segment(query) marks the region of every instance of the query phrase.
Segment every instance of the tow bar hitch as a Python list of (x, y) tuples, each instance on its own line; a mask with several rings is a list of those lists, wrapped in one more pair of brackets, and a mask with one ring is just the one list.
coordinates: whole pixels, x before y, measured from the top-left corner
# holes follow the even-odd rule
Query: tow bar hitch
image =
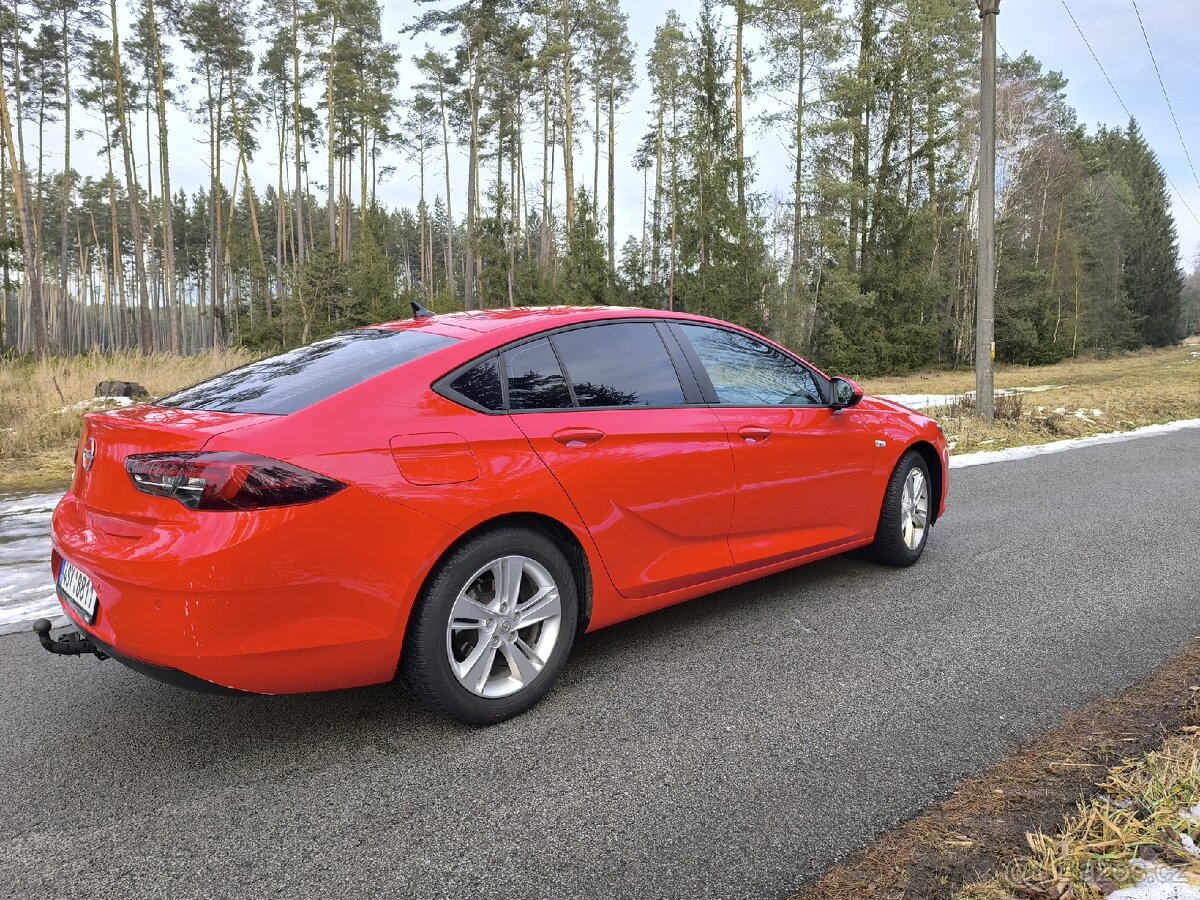
[(50, 636), (52, 624), (48, 619), (40, 618), (33, 622), (32, 629), (37, 635), (40, 643), (49, 652), (62, 655), (77, 655), (91, 653), (101, 660), (108, 658), (106, 654), (101, 651), (83, 634), (78, 631), (61, 634), (57, 639)]

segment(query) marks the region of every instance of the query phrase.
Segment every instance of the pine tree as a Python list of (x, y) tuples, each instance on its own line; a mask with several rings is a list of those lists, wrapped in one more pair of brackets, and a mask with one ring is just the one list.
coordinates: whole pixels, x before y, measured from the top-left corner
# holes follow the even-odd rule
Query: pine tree
[(1124, 135), (1124, 144), (1117, 163), (1131, 189), (1134, 200), (1135, 226), (1127, 240), (1124, 265), (1124, 287), (1132, 308), (1141, 319), (1140, 330), (1143, 341), (1153, 346), (1169, 346), (1181, 337), (1181, 301), (1183, 278), (1179, 265), (1179, 252), (1176, 228), (1172, 217), (1164, 174), (1155, 154), (1148, 146), (1136, 121), (1131, 120)]

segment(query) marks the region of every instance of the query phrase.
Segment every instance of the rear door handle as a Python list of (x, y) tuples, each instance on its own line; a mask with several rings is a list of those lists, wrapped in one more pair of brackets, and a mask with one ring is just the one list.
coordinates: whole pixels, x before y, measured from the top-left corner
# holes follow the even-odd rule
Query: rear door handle
[(769, 429), (759, 426), (745, 426), (740, 428), (738, 433), (745, 442), (750, 443), (760, 443), (765, 441), (770, 437), (772, 433)]
[(552, 435), (553, 439), (565, 446), (575, 448), (587, 447), (596, 443), (605, 436), (603, 432), (592, 428), (577, 427), (561, 429)]

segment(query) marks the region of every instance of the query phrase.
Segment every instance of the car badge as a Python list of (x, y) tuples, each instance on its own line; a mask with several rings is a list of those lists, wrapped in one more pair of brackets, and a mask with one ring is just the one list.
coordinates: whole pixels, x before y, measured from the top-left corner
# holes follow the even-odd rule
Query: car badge
[(94, 462), (96, 449), (96, 443), (94, 437), (89, 437), (85, 443), (82, 452), (82, 468), (85, 473), (90, 471)]

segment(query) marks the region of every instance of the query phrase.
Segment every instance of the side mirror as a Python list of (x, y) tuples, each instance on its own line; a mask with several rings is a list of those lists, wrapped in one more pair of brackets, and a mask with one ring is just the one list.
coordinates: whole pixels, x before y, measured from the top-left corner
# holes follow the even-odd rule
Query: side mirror
[(836, 410), (853, 407), (862, 399), (864, 395), (862, 390), (857, 383), (849, 379), (841, 377), (834, 377), (831, 382), (832, 396), (831, 407)]

